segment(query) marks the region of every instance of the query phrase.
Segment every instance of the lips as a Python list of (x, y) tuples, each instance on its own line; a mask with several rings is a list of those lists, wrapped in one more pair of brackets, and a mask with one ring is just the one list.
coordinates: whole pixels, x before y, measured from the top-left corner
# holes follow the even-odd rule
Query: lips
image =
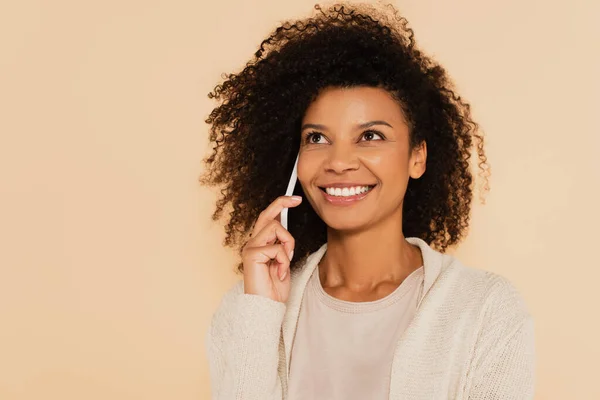
[[(366, 198), (374, 189), (378, 185), (356, 185), (359, 186), (365, 186), (369, 187), (369, 190), (365, 192), (354, 194), (356, 195), (339, 196), (331, 195), (326, 192), (325, 187), (318, 187), (320, 188), (325, 200), (329, 203), (333, 205), (342, 206), (347, 206), (352, 205)], [(328, 185), (327, 187), (331, 188), (334, 187), (339, 190), (341, 188), (348, 188), (347, 183), (343, 186), (332, 186)], [(352, 187), (357, 187), (355, 186), (349, 186)]]

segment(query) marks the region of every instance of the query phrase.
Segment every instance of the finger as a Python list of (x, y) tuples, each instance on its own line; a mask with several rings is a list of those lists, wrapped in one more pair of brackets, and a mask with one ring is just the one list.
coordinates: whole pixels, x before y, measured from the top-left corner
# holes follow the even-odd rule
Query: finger
[[(289, 262), (285, 263), (281, 263), (276, 260), (272, 260), (270, 265), (269, 272), (270, 276), (274, 283), (285, 282), (289, 278), (290, 264)], [(276, 284), (275, 287), (279, 289), (279, 285)]]
[(264, 228), (264, 226), (272, 220), (279, 219), (281, 212), (284, 208), (288, 208), (295, 207), (301, 203), (302, 199), (300, 196), (280, 196), (271, 203), (259, 216), (256, 222), (254, 227), (253, 234), (259, 231)]
[(281, 244), (275, 244), (266, 246), (254, 248), (248, 250), (248, 258), (250, 262), (267, 265), (271, 274), (276, 271), (280, 280), (285, 277), (285, 275), (289, 269), (290, 261), (283, 245)]
[(302, 202), (302, 198), (299, 196), (280, 196), (269, 205), (266, 209), (262, 211), (257, 220), (253, 229), (251, 236), (256, 236), (254, 235), (263, 229), (266, 224), (272, 220), (276, 219), (280, 214), (283, 208), (289, 208), (298, 206)]
[(295, 239), (278, 221), (272, 220), (247, 243), (248, 247), (260, 247), (277, 243), (277, 241), (284, 245), (288, 258), (292, 258), (292, 253), (295, 247)]
[[(287, 258), (286, 251), (283, 244), (273, 244), (260, 247), (248, 248), (246, 251), (247, 255), (246, 256), (250, 262), (268, 265), (270, 260), (277, 260), (278, 262), (281, 260), (285, 261)], [(282, 260), (282, 255), (286, 257)]]
[(286, 276), (288, 273), (290, 265), (290, 260), (287, 253), (281, 252), (279, 253), (278, 254), (277, 261), (279, 265), (277, 270), (280, 281), (283, 281)]

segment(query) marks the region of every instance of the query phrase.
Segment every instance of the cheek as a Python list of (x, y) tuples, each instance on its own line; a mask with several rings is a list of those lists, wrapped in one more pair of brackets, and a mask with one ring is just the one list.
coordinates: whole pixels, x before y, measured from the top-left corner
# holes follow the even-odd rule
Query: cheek
[(301, 153), (298, 162), (297, 172), (298, 174), (298, 181), (301, 186), (305, 196), (304, 200), (309, 204), (311, 208), (315, 209), (316, 205), (314, 198), (317, 194), (315, 188), (311, 185), (318, 174), (320, 162), (320, 159), (314, 154), (308, 152), (306, 153)]
[(396, 151), (386, 151), (384, 152), (380, 152), (362, 156), (363, 163), (384, 183), (391, 179), (396, 180), (400, 177), (404, 177), (408, 175), (408, 160), (404, 152)]
[(309, 152), (305, 152), (300, 154), (298, 162), (298, 166), (297, 170), (298, 174), (298, 179), (302, 184), (304, 186), (308, 185), (311, 181), (316, 175), (320, 164), (320, 160), (317, 154)]

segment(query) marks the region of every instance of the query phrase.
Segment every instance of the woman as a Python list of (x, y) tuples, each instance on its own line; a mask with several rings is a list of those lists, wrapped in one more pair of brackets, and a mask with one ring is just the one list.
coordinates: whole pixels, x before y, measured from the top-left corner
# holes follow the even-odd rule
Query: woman
[[(465, 266), (444, 250), (460, 242), (467, 230), (473, 189), (469, 161), (473, 147), (477, 152), (478, 166), (485, 179), (488, 169), (482, 138), (470, 116), (469, 106), (456, 94), (443, 68), (418, 50), (404, 17), (369, 6), (335, 5), (306, 20), (285, 23), (264, 40), (255, 55), (240, 74), (232, 74), (208, 96), (224, 100), (208, 117), (215, 151), (206, 160), (208, 167), (203, 183), (223, 186), (214, 216), (217, 220), (230, 205), (226, 244), (241, 248), (243, 280), (226, 294), (213, 317), (206, 339), (213, 399), (530, 399), (533, 395), (533, 322), (518, 292), (504, 277)], [(298, 153), (296, 196), (282, 196)], [(283, 228), (279, 216), (284, 209), (290, 209), (290, 230)]]

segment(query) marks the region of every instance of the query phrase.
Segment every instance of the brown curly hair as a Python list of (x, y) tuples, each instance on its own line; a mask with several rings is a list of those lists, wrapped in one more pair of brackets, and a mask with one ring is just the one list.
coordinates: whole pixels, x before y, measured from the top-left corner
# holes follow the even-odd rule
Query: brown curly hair
[[(419, 179), (410, 179), (404, 200), (403, 217), (404, 237), (419, 237), (442, 252), (462, 239), (468, 228), (473, 188), (469, 162), (475, 138), (478, 157), (478, 166), (485, 180), (484, 190), (488, 189), (489, 166), (484, 151), (484, 141), (476, 123), (471, 119), (470, 106), (456, 94), (453, 85), (444, 68), (422, 53), (416, 46), (413, 31), (393, 6), (377, 7), (370, 5), (341, 3), (324, 9), (317, 4), (315, 16), (302, 20), (287, 21), (277, 28), (261, 43), (252, 60), (237, 74), (223, 74), (224, 82), (216, 86), (207, 96), (221, 101), (204, 122), (211, 124), (210, 135), (213, 151), (204, 161), (207, 168), (200, 180), (202, 184), (221, 187), (212, 220), (219, 220), (227, 207), (229, 211), (224, 244), (242, 249), (257, 217), (274, 199), (284, 193), (300, 144), (300, 122), (309, 105), (325, 87), (373, 86), (387, 89), (398, 101), (409, 120), (411, 149), (425, 140), (428, 152), (426, 171)], [(307, 255), (315, 251), (327, 240), (325, 224), (306, 201), (290, 211), (290, 232), (296, 240), (295, 259), (290, 268), (297, 268)], [(300, 185), (296, 185), (295, 194), (304, 195)]]

